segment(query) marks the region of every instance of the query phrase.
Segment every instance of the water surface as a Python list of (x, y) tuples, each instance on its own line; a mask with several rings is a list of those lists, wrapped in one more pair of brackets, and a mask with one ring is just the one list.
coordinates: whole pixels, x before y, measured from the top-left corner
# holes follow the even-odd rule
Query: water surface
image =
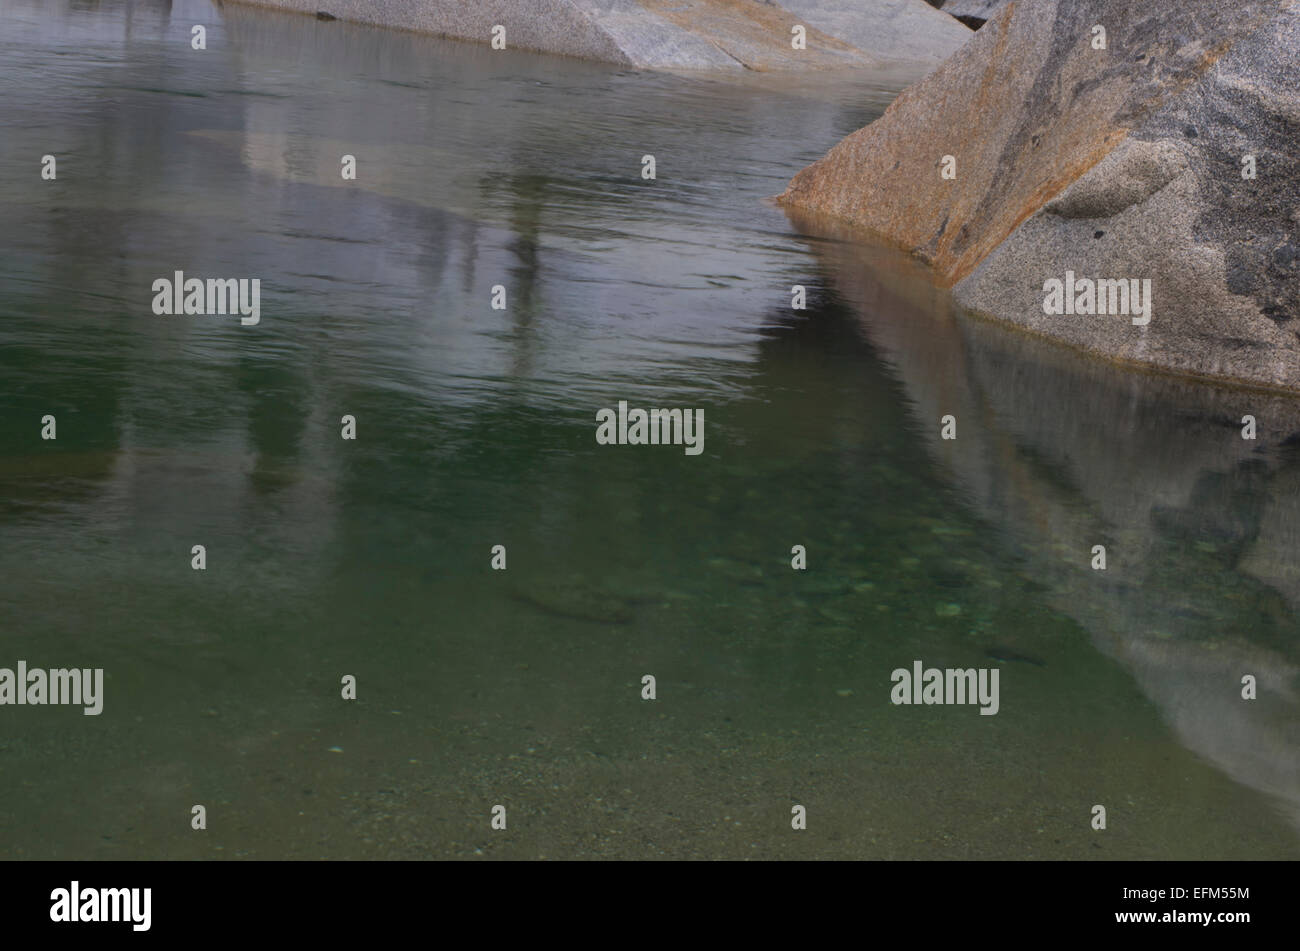
[[(715, 79), (651, 74), (207, 3), (0, 3), (0, 665), (104, 667), (104, 714), (54, 707), (0, 707), (0, 856), (44, 858), (819, 857), (850, 858), (1280, 858), (1300, 855), (1300, 739), (1297, 735), (1297, 410), (1292, 401), (1119, 372), (965, 319), (907, 262), (781, 212), (769, 202), (793, 173), (884, 109), (908, 76)], [(151, 282), (174, 273), (262, 279), (261, 322), (153, 315)], [(1002, 708), (891, 706), (890, 672), (917, 659), (937, 667), (998, 666)], [(596, 446), (594, 412), (618, 404), (705, 409), (706, 449)], [(1260, 440), (1242, 441), (1237, 419), (1257, 415)], [(959, 439), (939, 440), (939, 417), (957, 415)], [(1259, 677), (1260, 699), (1240, 700), (1242, 674)], [(207, 24), (207, 51), (189, 49), (192, 24)], [(808, 287), (808, 310), (790, 310), (791, 284)], [(1097, 543), (1111, 553), (1105, 574), (1087, 567)], [(489, 810), (507, 805), (508, 830), (490, 830)], [(189, 829), (194, 803), (208, 808), (208, 830)], [(794, 804), (808, 807), (808, 830), (789, 829)], [(790, 569), (791, 546), (807, 547), (808, 571)], [(45, 153), (58, 157), (57, 181), (39, 179)], [(57, 416), (58, 440), (40, 440), (43, 415)], [(207, 546), (207, 570), (190, 570), (192, 545)], [(357, 156), (357, 181), (339, 177), (342, 155)], [(1092, 805), (1107, 805), (1108, 829), (1090, 828)], [(342, 415), (356, 416), (358, 440), (340, 439)], [(640, 699), (643, 675), (657, 677), (658, 700)], [(358, 700), (339, 699), (345, 674), (357, 677)], [(489, 567), (496, 544), (508, 548), (507, 571)], [(643, 155), (655, 155), (657, 179), (641, 179)]]

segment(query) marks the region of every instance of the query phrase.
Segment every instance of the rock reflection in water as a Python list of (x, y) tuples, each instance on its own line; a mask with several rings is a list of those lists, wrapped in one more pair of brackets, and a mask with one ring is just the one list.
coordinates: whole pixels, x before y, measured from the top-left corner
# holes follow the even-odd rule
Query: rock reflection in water
[[(915, 264), (888, 250), (864, 248), (826, 221), (797, 216), (800, 227), (831, 238), (816, 244), (840, 292), (855, 304), (869, 339), (894, 367), (912, 405), (917, 436), (950, 472), (976, 510), (1027, 560), (1023, 570), (1043, 584), (1047, 601), (1087, 629), (1097, 647), (1123, 664), (1185, 744), (1235, 780), (1277, 798), (1294, 823), (1300, 826), (1300, 641), (1295, 614), (1300, 597), (1300, 402), (1283, 395), (1210, 386), (1196, 381), (1121, 369), (953, 312), (944, 292), (925, 283)], [(939, 419), (949, 413), (958, 419), (958, 439), (941, 440)], [(1243, 700), (1242, 679), (1249, 674), (1258, 680), (1258, 700)], [(1093, 545), (1106, 548), (1106, 570), (1091, 569)], [(1241, 436), (1245, 414), (1258, 420), (1256, 440)]]

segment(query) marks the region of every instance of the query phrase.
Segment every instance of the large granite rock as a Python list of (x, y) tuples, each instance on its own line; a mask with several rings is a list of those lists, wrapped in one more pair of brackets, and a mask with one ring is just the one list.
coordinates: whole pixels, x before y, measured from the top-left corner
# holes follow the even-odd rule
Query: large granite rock
[[(308, 13), (324, 12), (342, 20), (407, 29), (487, 43), (495, 25), (505, 26), (508, 47), (569, 55), (653, 69), (794, 70), (910, 64), (927, 68), (935, 66), (967, 40), (971, 31), (921, 0), (785, 0), (780, 4), (764, 0), (435, 0), (239, 0), (248, 3)], [(792, 49), (792, 28), (798, 24), (806, 28), (806, 49)]]
[[(791, 182), (782, 203), (853, 223), (923, 258), (964, 307), (1110, 358), (1242, 382), (1300, 389), (1300, 163), (1294, 146), (1300, 130), (1300, 11), (1295, 0), (1246, 0), (1230, 6), (1208, 0), (1018, 0), (1009, 4), (938, 70), (904, 92), (878, 121), (850, 136)], [(1067, 279), (1067, 272), (1091, 279), (1151, 280), (1150, 322), (1128, 314), (1045, 314), (1046, 281)], [(940, 177), (944, 155), (956, 159), (956, 179)], [(1243, 178), (1243, 157), (1253, 154), (1257, 178)], [(1106, 50), (1092, 46), (1095, 25), (1106, 29)]]

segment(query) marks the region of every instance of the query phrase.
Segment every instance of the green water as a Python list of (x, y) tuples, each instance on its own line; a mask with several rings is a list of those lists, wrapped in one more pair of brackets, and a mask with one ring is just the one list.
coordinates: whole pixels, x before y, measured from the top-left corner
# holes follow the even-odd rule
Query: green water
[[(0, 858), (1293, 858), (1300, 854), (1299, 605), (1300, 462), (1287, 438), (1300, 427), (1292, 401), (1119, 373), (964, 319), (906, 262), (790, 220), (766, 200), (838, 139), (881, 113), (906, 76), (722, 80), (641, 73), (206, 3), (0, 3), (0, 666), (104, 667), (104, 708), (0, 706)], [(261, 321), (153, 315), (151, 282), (174, 273), (262, 280)], [(931, 667), (998, 667), (1001, 708), (891, 705), (890, 673), (919, 659)], [(705, 449), (596, 445), (594, 412), (618, 404), (705, 410)], [(1236, 418), (1257, 415), (1261, 438), (1242, 441)], [(189, 49), (192, 24), (208, 24), (208, 50)], [(957, 415), (958, 440), (939, 440), (939, 417)], [(1108, 545), (1107, 571), (1088, 568), (1092, 545)], [(791, 284), (808, 287), (808, 310), (790, 310)], [(1259, 678), (1259, 699), (1240, 699), (1242, 674)], [(340, 179), (341, 155), (357, 156), (357, 181)], [(58, 179), (39, 179), (45, 153), (57, 155)], [(207, 807), (207, 830), (190, 829), (192, 805)], [(791, 830), (792, 806), (807, 807), (808, 829)], [(344, 414), (357, 418), (357, 440), (339, 438)], [(57, 417), (57, 440), (41, 440), (43, 415)], [(808, 570), (791, 569), (793, 545), (806, 546)], [(641, 179), (642, 155), (656, 156), (657, 179)], [(1107, 829), (1090, 827), (1093, 805), (1107, 806)], [(492, 546), (506, 546), (507, 570), (490, 567)], [(491, 309), (493, 285), (507, 287), (508, 308)], [(191, 570), (193, 545), (206, 546), (207, 569)], [(340, 698), (343, 676), (356, 677), (357, 700)], [(507, 807), (507, 829), (490, 827), (495, 804)], [(641, 699), (644, 675), (656, 677), (657, 700)]]

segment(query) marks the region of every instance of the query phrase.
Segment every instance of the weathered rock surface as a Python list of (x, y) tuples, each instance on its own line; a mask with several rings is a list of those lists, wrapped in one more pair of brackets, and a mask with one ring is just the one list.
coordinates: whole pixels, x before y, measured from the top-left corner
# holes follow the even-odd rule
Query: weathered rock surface
[[(505, 26), (508, 47), (569, 55), (643, 68), (729, 70), (802, 70), (904, 63), (933, 67), (965, 42), (971, 31), (921, 0), (787, 0), (780, 4), (764, 0), (453, 0), (239, 0), (247, 3), (307, 13), (326, 12), (341, 20), (406, 29), (488, 43), (495, 25)], [(797, 24), (806, 28), (806, 49), (793, 50), (791, 30)]]
[[(848, 221), (922, 258), (964, 307), (1113, 359), (1241, 382), (1300, 389), (1300, 164), (1295, 147), (1300, 128), (1300, 10), (1296, 0), (1247, 0), (1229, 7), (1214, 0), (1013, 0), (937, 71), (904, 92), (879, 120), (847, 138), (791, 182), (782, 203)], [(1127, 314), (1046, 314), (1044, 281), (1064, 279), (1067, 271), (1092, 279), (1150, 279), (1153, 304), (1149, 324), (1135, 325)], [(944, 155), (956, 159), (955, 180), (939, 175)], [(1093, 48), (1094, 25), (1106, 27), (1106, 50)], [(1257, 178), (1243, 178), (1245, 155), (1254, 155)]]

